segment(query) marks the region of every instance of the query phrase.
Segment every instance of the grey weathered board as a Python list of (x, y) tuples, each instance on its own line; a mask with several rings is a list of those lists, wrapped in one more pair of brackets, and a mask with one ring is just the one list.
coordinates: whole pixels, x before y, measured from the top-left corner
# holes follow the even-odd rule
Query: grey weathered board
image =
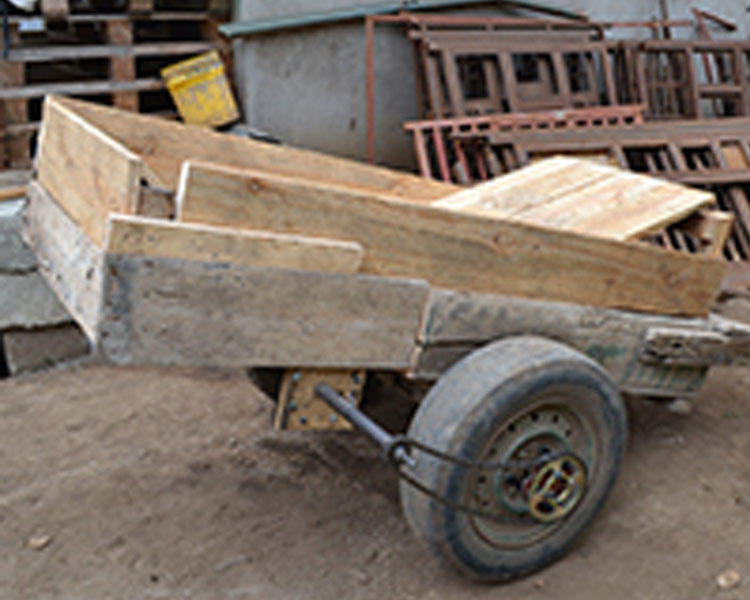
[(175, 364), (237, 366), (269, 366), (352, 367), (390, 369), (403, 369), (408, 366), (415, 339), (414, 335), (426, 300), (428, 288), (424, 282), (355, 275), (247, 267), (225, 264), (107, 254), (104, 308), (100, 323), (100, 345), (106, 357), (118, 364)]
[(32, 182), (27, 191), (29, 200), (24, 217), (25, 223), (24, 234), (27, 242), (38, 258), (40, 270), (56, 295), (92, 341), (96, 340), (96, 328), (100, 307), (100, 294), (103, 271), (103, 254), (69, 216), (63, 211), (38, 182)]
[(750, 364), (750, 327), (713, 315), (706, 318), (682, 318), (643, 314), (580, 305), (433, 289), (419, 335), (420, 347), (413, 356), (412, 375), (417, 378), (435, 379), (453, 364), (480, 346), (498, 338), (522, 335), (536, 335), (560, 341), (590, 356), (603, 365), (624, 391), (645, 395), (673, 395), (678, 392), (690, 395), (698, 390), (709, 366), (720, 364)]

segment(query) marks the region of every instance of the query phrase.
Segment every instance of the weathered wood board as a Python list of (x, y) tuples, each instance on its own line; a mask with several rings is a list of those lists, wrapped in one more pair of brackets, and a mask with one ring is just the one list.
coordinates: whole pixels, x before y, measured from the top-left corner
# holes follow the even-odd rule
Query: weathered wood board
[(92, 342), (96, 340), (101, 302), (101, 291), (104, 263), (104, 254), (37, 181), (32, 181), (28, 188), (28, 202), (24, 217), (25, 222), (24, 237), (37, 257), (40, 270), (52, 289)]
[(37, 160), (39, 181), (91, 239), (101, 247), (104, 243), (107, 217), (111, 213), (135, 214), (138, 204), (140, 180), (143, 172), (140, 158), (62, 104), (48, 98), (44, 105), (44, 115)]
[[(605, 368), (623, 390), (636, 394), (675, 396), (680, 393), (689, 394), (697, 392), (709, 366), (717, 364), (750, 365), (750, 327), (713, 315), (707, 318), (681, 318), (642, 314), (556, 302), (536, 301), (492, 295), (462, 293), (449, 290), (432, 289), (419, 336), (420, 347), (413, 357), (412, 376), (422, 379), (435, 379), (454, 363), (483, 345), (496, 339), (525, 335), (536, 335), (562, 342), (592, 357)], [(680, 347), (668, 346), (666, 340), (679, 340)]]
[(429, 181), (417, 176), (309, 151), (261, 142), (211, 131), (202, 127), (184, 125), (166, 120), (61, 97), (47, 97), (47, 104), (63, 107), (139, 156), (149, 169), (151, 177), (157, 179), (149, 183), (176, 190), (182, 162), (190, 159), (213, 161), (231, 166), (264, 170), (276, 173), (299, 176), (319, 181), (330, 181), (362, 188), (373, 188), (392, 194), (407, 197), (415, 201), (430, 201), (447, 195), (458, 189), (452, 185)]
[(581, 159), (560, 156), (548, 159), (434, 202), (433, 206), (480, 215), (503, 217), (507, 219), (621, 240), (635, 240), (686, 218), (701, 208), (715, 204), (717, 198), (711, 193)]
[(207, 365), (230, 367), (254, 366), (404, 369), (408, 367), (428, 288), (425, 282), (387, 279), (365, 276), (249, 267), (205, 262), (110, 254), (106, 257), (103, 312), (100, 322), (100, 343), (103, 354), (117, 364)]
[(356, 273), (361, 265), (364, 252), (358, 243), (273, 233), (177, 222), (133, 216), (111, 215), (109, 219), (106, 249), (108, 253), (138, 255), (163, 258), (177, 258), (210, 262), (327, 272)]
[(177, 200), (178, 220), (270, 230), (285, 233), (359, 241), (365, 251), (361, 272), (392, 277), (420, 278), (442, 288), (572, 302), (590, 305), (678, 315), (708, 315), (726, 267), (716, 258), (685, 254), (634, 243), (630, 244), (517, 222), (491, 215), (476, 215), (419, 204), (339, 186), (261, 172), (188, 162), (185, 167)]

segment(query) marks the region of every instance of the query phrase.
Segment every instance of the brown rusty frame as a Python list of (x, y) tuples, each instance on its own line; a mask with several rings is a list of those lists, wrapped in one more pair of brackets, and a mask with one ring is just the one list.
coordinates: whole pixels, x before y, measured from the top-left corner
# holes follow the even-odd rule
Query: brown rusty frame
[[(376, 151), (375, 144), (375, 28), (377, 24), (400, 25), (413, 28), (418, 27), (425, 29), (458, 27), (481, 30), (499, 30), (503, 29), (514, 30), (520, 27), (532, 30), (548, 31), (552, 30), (581, 31), (589, 31), (603, 39), (605, 30), (617, 28), (642, 28), (657, 32), (664, 28), (693, 27), (694, 23), (690, 20), (586, 22), (558, 19), (551, 19), (430, 14), (418, 14), (403, 12), (396, 15), (369, 15), (365, 20), (366, 74), (366, 156), (369, 162), (375, 162)], [(421, 75), (415, 60), (416, 71), (415, 78), (419, 95), (421, 98)]]
[[(498, 114), (437, 120), (407, 122), (403, 127), (412, 134), (419, 170), (424, 177), (451, 182), (469, 183), (472, 178), (468, 160), (473, 157), (481, 179), (487, 179), (493, 170), (481, 145), (465, 144), (460, 136), (478, 138), (494, 132), (520, 132), (532, 130), (591, 129), (611, 128), (643, 123), (644, 106), (640, 105), (626, 105), (528, 113)], [(457, 163), (466, 177), (455, 177), (450, 166), (449, 146), (455, 155)]]

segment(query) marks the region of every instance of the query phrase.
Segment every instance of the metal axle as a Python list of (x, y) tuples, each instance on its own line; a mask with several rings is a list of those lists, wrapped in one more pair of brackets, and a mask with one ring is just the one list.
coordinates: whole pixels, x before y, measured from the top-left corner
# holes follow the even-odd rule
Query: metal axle
[(373, 441), (381, 448), (386, 459), (390, 462), (394, 462), (398, 465), (404, 464), (412, 468), (416, 466), (416, 461), (408, 452), (402, 443), (402, 437), (392, 435), (381, 427), (345, 398), (339, 394), (327, 383), (321, 382), (314, 387), (315, 394), (325, 401), (330, 407)]

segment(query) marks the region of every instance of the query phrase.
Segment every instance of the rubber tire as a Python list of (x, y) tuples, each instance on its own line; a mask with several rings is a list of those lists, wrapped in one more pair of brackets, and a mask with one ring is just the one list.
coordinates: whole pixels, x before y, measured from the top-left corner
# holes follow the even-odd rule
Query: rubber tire
[[(539, 542), (519, 549), (497, 548), (476, 534), (468, 516), (430, 498), (402, 480), (399, 486), (404, 513), (415, 535), (424, 541), (433, 553), (470, 578), (491, 582), (502, 582), (531, 573), (558, 559), (587, 527), (605, 502), (616, 480), (627, 437), (626, 411), (617, 387), (603, 368), (588, 357), (559, 343), (537, 337), (516, 337), (495, 342), (471, 354), (456, 364), (441, 377), (422, 402), (410, 425), (408, 436), (446, 452), (468, 458), (476, 458), (498, 427), (528, 406), (534, 397), (562, 386), (565, 390), (580, 389), (581, 394), (570, 399), (579, 415), (583, 410), (594, 425), (594, 431), (600, 441), (596, 473), (589, 474), (588, 489), (580, 504), (558, 529)], [(462, 479), (466, 480), (466, 469), (419, 454), (418, 465), (412, 474), (431, 489), (455, 502), (466, 502), (462, 496)]]

